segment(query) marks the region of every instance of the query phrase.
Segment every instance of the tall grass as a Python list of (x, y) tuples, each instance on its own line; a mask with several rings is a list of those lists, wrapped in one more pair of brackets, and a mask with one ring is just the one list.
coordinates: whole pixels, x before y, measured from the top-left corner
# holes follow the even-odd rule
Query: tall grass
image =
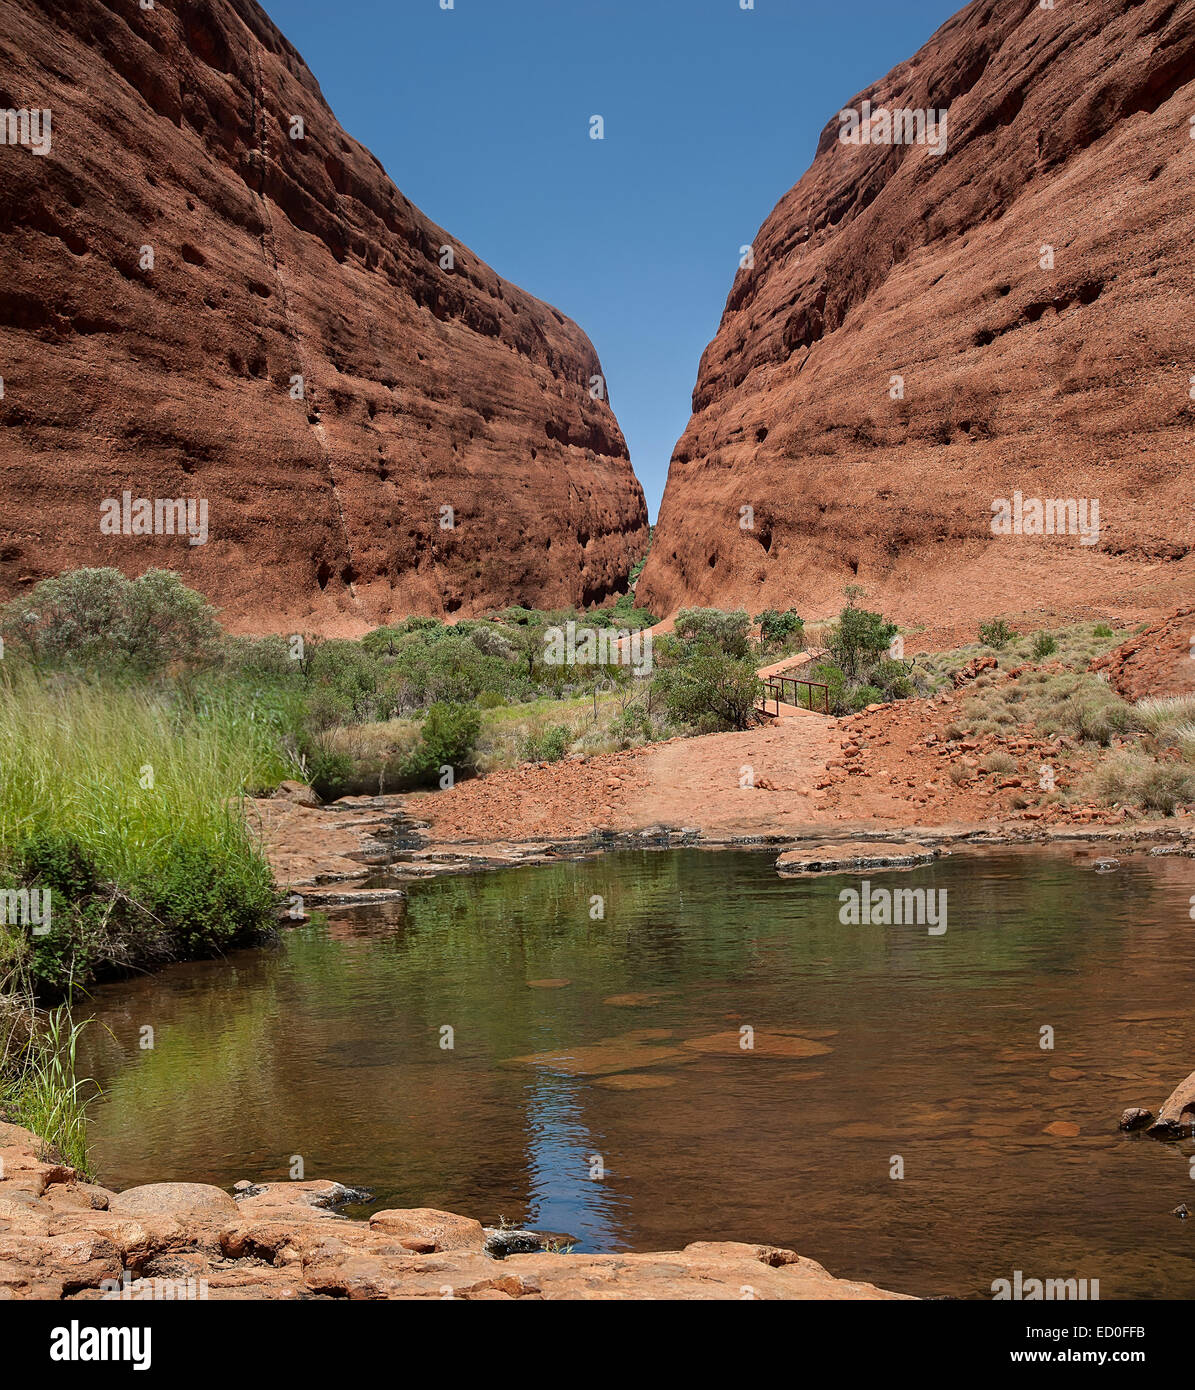
[(1146, 698), (1139, 701), (1135, 708), (1139, 722), (1157, 736), (1176, 735), (1181, 739), (1187, 736), (1182, 730), (1189, 730), (1195, 718), (1195, 693), (1165, 697)]
[[(84, 1175), (91, 1175), (86, 1129), (86, 1109), (98, 1089), (91, 1078), (78, 1078), (75, 1068), (79, 1037), (90, 1020), (74, 1021), (68, 1005), (61, 1005), (47, 1013), (6, 1019), (0, 1026), (8, 1025), (4, 1037), (5, 1064), (0, 1083), (0, 1099), (12, 1120), (35, 1133), (68, 1164)], [(20, 999), (20, 994), (9, 994), (9, 1000)]]
[(31, 946), (34, 984), (63, 986), (69, 977), (83, 983), (106, 965), (133, 965), (149, 959), (210, 953), (264, 928), (272, 901), (268, 866), (245, 824), (244, 790), (277, 779), (277, 741), (230, 702), (200, 707), (172, 689), (126, 688), (62, 679), (41, 681), (29, 672), (15, 671), (0, 681), (0, 872), (6, 880), (52, 890), (53, 930)]

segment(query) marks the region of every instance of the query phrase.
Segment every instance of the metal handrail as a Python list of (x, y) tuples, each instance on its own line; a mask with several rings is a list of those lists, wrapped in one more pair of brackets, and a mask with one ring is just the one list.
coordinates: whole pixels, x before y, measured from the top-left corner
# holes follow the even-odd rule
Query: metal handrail
[[(820, 690), (824, 692), (822, 701), (824, 708), (821, 712), (830, 714), (829, 683), (813, 681), (792, 677), (774, 675), (765, 678), (764, 713), (768, 713), (766, 706), (769, 695), (776, 704), (776, 716), (779, 717), (779, 706), (783, 702), (815, 712), (814, 707), (813, 690)], [(803, 706), (797, 693), (791, 701), (785, 699), (785, 688), (792, 684), (795, 692), (798, 687), (806, 687), (809, 692), (806, 702)]]

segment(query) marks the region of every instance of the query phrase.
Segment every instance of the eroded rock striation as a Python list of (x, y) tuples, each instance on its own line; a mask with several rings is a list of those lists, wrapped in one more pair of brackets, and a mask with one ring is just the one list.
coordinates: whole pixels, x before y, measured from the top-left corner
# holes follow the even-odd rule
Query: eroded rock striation
[(734, 1242), (698, 1242), (665, 1254), (516, 1254), (499, 1260), (486, 1253), (486, 1232), (477, 1221), (430, 1209), (377, 1212), (368, 1222), (344, 1219), (335, 1205), (358, 1194), (326, 1180), (239, 1185), (240, 1201), (216, 1187), (186, 1183), (155, 1184), (117, 1194), (81, 1180), (72, 1168), (43, 1155), (39, 1141), (24, 1129), (0, 1121), (0, 1299), (204, 1298), (213, 1299), (523, 1299), (888, 1299), (901, 1297), (865, 1283), (836, 1279), (817, 1263), (778, 1247)]
[[(0, 0), (0, 109), (50, 111), (49, 146), (0, 144), (0, 378), (0, 480), (5, 514), (0, 546), (0, 592), (6, 598), (38, 579), (81, 563), (114, 565), (133, 575), (153, 565), (175, 568), (243, 629), (354, 632), (408, 611), (464, 615), (514, 603), (548, 606), (595, 601), (619, 590), (646, 544), (646, 509), (588, 337), (559, 312), (503, 279), (403, 197), (374, 156), (339, 127), (305, 62), (252, 0), (191, 0), (144, 9), (133, 0)], [(206, 500), (208, 536), (101, 534), (101, 503), (130, 493), (130, 530), (138, 498)]]
[[(674, 453), (652, 552), (637, 591), (640, 602), (663, 614), (685, 605), (797, 606), (815, 616), (836, 609), (851, 582), (901, 620), (941, 624), (997, 612), (1152, 617), (1195, 591), (1195, 470), (1192, 466), (1195, 292), (1195, 140), (1195, 0), (1093, 0), (1041, 9), (1035, 0), (973, 0), (913, 57), (843, 106), (861, 116), (870, 101), (869, 144), (844, 144), (837, 113), (823, 130), (813, 165), (753, 237), (753, 266), (737, 273), (718, 332), (702, 357), (690, 422)], [(1098, 538), (1027, 534), (1032, 499), (1098, 503)], [(942, 152), (925, 143), (879, 143), (892, 110), (916, 112), (947, 112)], [(993, 503), (1021, 492), (1021, 533), (992, 535)]]

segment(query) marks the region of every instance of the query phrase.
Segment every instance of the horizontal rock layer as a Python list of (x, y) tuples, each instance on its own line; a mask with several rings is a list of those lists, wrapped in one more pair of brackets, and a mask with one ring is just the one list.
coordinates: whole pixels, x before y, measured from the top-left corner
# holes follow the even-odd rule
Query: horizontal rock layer
[[(1154, 614), (1195, 590), (1195, 472), (1191, 460), (1195, 366), (1195, 146), (1188, 123), (1195, 108), (1195, 0), (1086, 0), (1042, 10), (1034, 0), (973, 0), (915, 55), (843, 107), (948, 111), (944, 154), (925, 144), (843, 144), (837, 114), (824, 129), (813, 166), (768, 217), (753, 242), (754, 267), (739, 270), (717, 334), (702, 358), (690, 423), (675, 449), (651, 556), (637, 590), (640, 601), (661, 614), (685, 605), (795, 606), (816, 616), (836, 608), (849, 582), (901, 619), (941, 624), (995, 612)], [(992, 537), (992, 501), (1023, 498), (1099, 499), (1099, 545), (1085, 546), (1076, 535)]]
[[(39, 578), (82, 563), (115, 565), (131, 575), (153, 565), (175, 568), (243, 629), (357, 631), (408, 611), (469, 614), (516, 602), (546, 606), (594, 601), (620, 589), (646, 544), (646, 510), (617, 421), (594, 381), (602, 371), (593, 347), (575, 323), (499, 276), (398, 192), (376, 158), (340, 128), (303, 60), (252, 0), (188, 0), (143, 10), (135, 0), (0, 0), (0, 107), (51, 110), (50, 152), (1, 145), (0, 262), (0, 490), (5, 522), (0, 543), (0, 595), (10, 596)], [(101, 503), (128, 490), (133, 498), (207, 500), (209, 540), (100, 534)]]

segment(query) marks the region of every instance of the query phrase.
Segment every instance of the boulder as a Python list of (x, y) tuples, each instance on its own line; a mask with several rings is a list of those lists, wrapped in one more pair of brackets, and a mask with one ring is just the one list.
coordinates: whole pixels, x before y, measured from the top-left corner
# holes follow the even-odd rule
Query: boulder
[(373, 1214), (369, 1223), (371, 1231), (395, 1237), (401, 1246), (423, 1253), (463, 1250), (482, 1251), (485, 1244), (485, 1233), (479, 1221), (434, 1209), (417, 1208), (384, 1210)]
[(236, 1202), (230, 1194), (213, 1185), (181, 1182), (169, 1182), (134, 1187), (117, 1194), (110, 1199), (109, 1210), (113, 1213), (136, 1216), (165, 1215), (178, 1219), (199, 1215), (236, 1215), (238, 1210)]
[(1179, 1084), (1161, 1107), (1156, 1120), (1147, 1131), (1152, 1137), (1168, 1139), (1182, 1137), (1195, 1131), (1195, 1071)]
[(310, 786), (294, 781), (286, 780), (281, 782), (273, 794), (275, 799), (287, 800), (295, 804), (312, 807), (317, 807), (321, 805), (320, 799)]

